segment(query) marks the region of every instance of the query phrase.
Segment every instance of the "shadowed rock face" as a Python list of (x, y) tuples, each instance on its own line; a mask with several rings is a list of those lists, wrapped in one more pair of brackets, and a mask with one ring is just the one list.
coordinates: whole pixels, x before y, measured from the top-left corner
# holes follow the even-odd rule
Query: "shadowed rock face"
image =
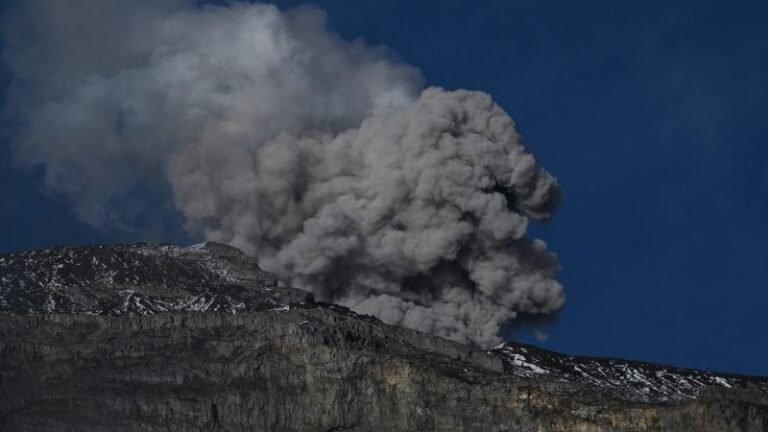
[(234, 431), (238, 430), (335, 431), (425, 430), (536, 431), (768, 431), (768, 379), (708, 373), (612, 359), (577, 358), (508, 342), (487, 353), (411, 330), (388, 326), (340, 307), (315, 303), (301, 290), (281, 288), (240, 251), (220, 245), (208, 244), (193, 248), (142, 245), (56, 249), (0, 256), (0, 431)]

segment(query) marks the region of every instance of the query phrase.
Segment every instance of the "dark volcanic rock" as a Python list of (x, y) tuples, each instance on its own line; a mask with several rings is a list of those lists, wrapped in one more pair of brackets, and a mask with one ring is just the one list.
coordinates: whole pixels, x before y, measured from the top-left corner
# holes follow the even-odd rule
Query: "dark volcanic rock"
[(214, 242), (185, 248), (166, 245), (148, 245), (144, 244), (84, 247), (61, 247), (43, 250), (0, 255), (0, 313), (24, 314), (69, 313), (100, 315), (145, 314), (174, 311), (219, 311), (233, 313), (268, 309), (292, 303), (312, 302), (311, 295), (301, 290), (286, 288), (277, 289), (277, 282), (240, 251)]
[(571, 357), (518, 344), (505, 344), (487, 353), (407, 329), (392, 327), (337, 306), (314, 303), (303, 291), (282, 288), (236, 249), (210, 244), (192, 249), (146, 245), (60, 249), (0, 256), (0, 431), (229, 431), (248, 430), (391, 431), (454, 430), (508, 431), (768, 431), (768, 379), (708, 373), (619, 360)]

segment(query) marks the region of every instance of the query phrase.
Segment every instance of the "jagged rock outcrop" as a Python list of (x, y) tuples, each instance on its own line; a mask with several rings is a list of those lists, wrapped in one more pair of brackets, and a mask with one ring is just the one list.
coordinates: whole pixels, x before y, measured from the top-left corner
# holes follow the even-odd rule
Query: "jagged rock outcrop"
[(305, 292), (281, 287), (238, 251), (221, 245), (209, 244), (190, 249), (145, 245), (56, 249), (31, 253), (0, 255), (0, 431), (274, 431), (423, 431), (761, 431), (768, 431), (768, 379), (678, 369), (628, 361), (571, 357), (511, 342), (485, 352), (407, 329), (393, 327), (340, 307), (316, 303)]

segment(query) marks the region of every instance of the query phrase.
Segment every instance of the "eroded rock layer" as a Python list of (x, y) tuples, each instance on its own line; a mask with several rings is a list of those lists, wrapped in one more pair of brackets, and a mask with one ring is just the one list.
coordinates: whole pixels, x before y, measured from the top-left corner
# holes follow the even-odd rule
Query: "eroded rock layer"
[[(0, 431), (316, 431), (744, 431), (768, 431), (768, 379), (701, 372), (619, 360), (572, 357), (513, 343), (485, 352), (411, 330), (388, 326), (340, 307), (315, 303), (301, 291), (282, 288), (238, 251), (219, 245), (206, 245), (191, 249), (143, 245), (93, 248), (68, 248), (0, 257)], [(145, 300), (122, 308), (127, 297)]]

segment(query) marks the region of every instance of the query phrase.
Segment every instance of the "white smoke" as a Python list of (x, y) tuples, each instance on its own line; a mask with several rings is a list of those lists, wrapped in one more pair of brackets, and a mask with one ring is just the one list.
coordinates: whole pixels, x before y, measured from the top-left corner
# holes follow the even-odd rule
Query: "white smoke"
[(173, 201), (192, 229), (211, 239), (232, 244), (257, 257), (261, 266), (292, 284), (313, 291), (320, 299), (338, 302), (383, 320), (484, 347), (497, 342), (499, 325), (519, 313), (552, 313), (564, 304), (562, 287), (555, 279), (560, 266), (543, 242), (526, 238), (528, 219), (548, 219), (560, 200), (556, 181), (523, 149), (511, 118), (484, 93), (421, 88), (420, 73), (383, 48), (343, 40), (327, 29), (324, 13), (308, 7), (282, 12), (270, 5), (233, 2), (226, 6), (200, 6), (184, 0), (65, 2), (34, 0), (19, 5), (6, 21), (7, 57), (17, 79), (10, 91), (11, 110), (23, 127), (14, 147), (21, 162), (45, 167), (47, 187), (69, 197), (80, 219), (99, 226), (130, 227), (136, 215), (147, 211), (148, 195), (164, 196), (169, 184)]

